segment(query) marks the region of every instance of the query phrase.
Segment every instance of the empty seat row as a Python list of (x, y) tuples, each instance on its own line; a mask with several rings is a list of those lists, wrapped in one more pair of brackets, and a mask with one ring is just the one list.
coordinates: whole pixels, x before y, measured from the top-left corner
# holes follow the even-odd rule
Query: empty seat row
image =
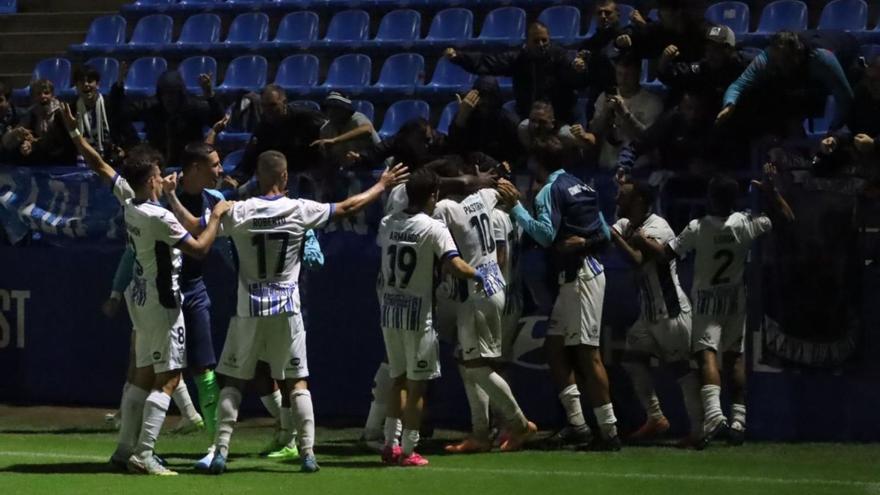
[[(783, 30), (800, 31), (808, 28), (808, 6), (801, 0), (776, 0), (766, 5), (762, 11), (758, 25), (753, 33), (766, 35)], [(868, 22), (868, 9), (865, 0), (832, 0), (825, 5), (822, 11), (816, 28), (855, 31), (866, 31)], [(749, 24), (751, 14), (748, 4), (740, 1), (724, 1), (709, 6), (706, 11), (706, 19), (713, 23), (726, 25), (738, 34), (750, 33)], [(879, 21), (875, 31), (880, 27)]]
[(335, 10), (354, 7), (372, 9), (413, 8), (419, 9), (461, 6), (480, 8), (499, 6), (520, 5), (529, 7), (559, 3), (558, 0), (138, 0), (122, 7), (123, 12), (143, 14), (147, 13), (216, 11), (231, 12), (252, 11), (250, 10), (267, 11), (275, 10), (324, 9)]
[[(320, 69), (318, 57), (310, 54), (297, 54), (286, 57), (278, 64), (274, 82), (289, 92), (304, 95), (325, 93), (331, 90), (338, 90), (354, 95), (360, 94), (377, 96), (391, 94), (396, 96), (417, 94), (424, 95), (449, 95), (469, 89), (476, 77), (444, 58), (438, 59), (431, 80), (425, 85), (425, 61), (421, 54), (399, 53), (385, 59), (376, 84), (371, 84), (372, 58), (363, 54), (345, 54), (334, 59), (328, 69), (324, 84), (319, 84)], [(216, 89), (223, 95), (244, 91), (259, 91), (267, 84), (268, 64), (267, 59), (257, 54), (234, 58), (227, 67), (223, 81)], [(125, 88), (132, 96), (148, 96), (154, 93), (156, 81), (162, 72), (168, 69), (168, 62), (162, 57), (142, 57), (132, 62), (125, 79)], [(54, 58), (41, 61), (34, 70), (33, 79), (47, 79), (52, 80), (61, 95), (71, 87), (71, 64), (67, 59)], [(205, 73), (217, 74), (218, 64), (213, 57), (202, 55), (186, 58), (177, 66), (189, 91), (199, 93), (199, 75)], [(100, 92), (106, 93), (118, 77), (119, 61), (108, 57), (97, 57), (85, 62), (101, 74)], [(510, 78), (500, 78), (502, 89), (509, 89), (512, 84)], [(18, 96), (24, 95), (26, 90), (18, 90)]]

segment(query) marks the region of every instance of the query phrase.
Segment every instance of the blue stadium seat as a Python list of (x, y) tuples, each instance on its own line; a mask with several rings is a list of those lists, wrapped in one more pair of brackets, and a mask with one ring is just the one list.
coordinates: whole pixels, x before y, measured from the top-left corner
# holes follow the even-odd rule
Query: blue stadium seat
[[(37, 63), (32, 74), (31, 81), (42, 79), (46, 79), (52, 82), (54, 86), (56, 95), (60, 96), (69, 97), (73, 95), (74, 91), (71, 87), (71, 64), (69, 60), (65, 58), (51, 58), (44, 59)], [(28, 87), (14, 90), (14, 98), (18, 100), (30, 99), (30, 84)]]
[(367, 100), (353, 100), (352, 103), (356, 111), (364, 115), (371, 121), (373, 121), (375, 116), (375, 111), (373, 103)]
[(360, 46), (368, 39), (369, 31), (370, 18), (368, 13), (362, 10), (345, 10), (335, 14), (331, 19), (324, 39), (319, 42), (320, 45), (325, 46), (347, 47), (351, 48)]
[(0, 14), (13, 14), (17, 12), (17, 0), (0, 0)]
[(273, 42), (276, 48), (283, 49), (305, 48), (317, 40), (318, 36), (319, 17), (315, 12), (305, 11), (299, 11), (287, 14), (281, 21), (276, 32), (275, 38)]
[(112, 86), (117, 81), (119, 72), (119, 63), (115, 58), (105, 57), (89, 59), (84, 65), (95, 69), (100, 75), (100, 79), (99, 92), (105, 95), (109, 93)]
[(724, 1), (712, 5), (708, 7), (705, 13), (705, 17), (710, 23), (727, 26), (737, 34), (747, 33), (749, 31), (750, 13), (749, 5), (739, 1)]
[(86, 36), (84, 43), (70, 46), (71, 51), (75, 53), (106, 53), (113, 50), (125, 42), (126, 26), (126, 21), (124, 17), (117, 15), (99, 17), (92, 21)]
[(648, 11), (646, 18), (648, 21), (659, 22), (659, 11), (657, 8), (653, 8)]
[(373, 43), (398, 49), (404, 49), (411, 48), (419, 37), (421, 32), (421, 16), (419, 12), (409, 9), (401, 9), (392, 11), (385, 15), (382, 19), (375, 37)]
[(446, 57), (440, 57), (437, 62), (431, 81), (427, 84), (417, 89), (419, 93), (434, 95), (439, 94), (452, 94), (469, 90), (472, 86), (476, 76), (466, 71), (459, 66), (451, 62)]
[(853, 31), (865, 31), (867, 24), (867, 4), (862, 0), (832, 0), (826, 4), (822, 11), (818, 25), (818, 29), (840, 30)]
[(172, 18), (164, 14), (153, 14), (141, 18), (136, 25), (130, 41), (126, 46), (125, 50), (131, 52), (136, 52), (157, 51), (162, 47), (171, 43), (173, 27), (173, 22)]
[(267, 60), (263, 57), (258, 55), (247, 55), (238, 57), (232, 60), (226, 70), (223, 82), (217, 89), (220, 94), (234, 94), (240, 92), (254, 91), (259, 93), (266, 84), (268, 68)]
[[(626, 4), (618, 3), (617, 5), (619, 12), (620, 24), (624, 27), (629, 26), (631, 22), (630, 16), (635, 9), (631, 6)], [(597, 18), (592, 17), (585, 37), (588, 38), (594, 35), (597, 28)]]
[(548, 26), (552, 41), (562, 44), (569, 44), (575, 41), (579, 37), (581, 20), (580, 14), (580, 10), (576, 7), (569, 5), (558, 5), (544, 9), (537, 19)]
[(162, 12), (168, 9), (171, 5), (175, 4), (178, 0), (137, 0), (134, 2), (126, 6), (127, 10), (135, 12)]
[(447, 104), (444, 108), (437, 123), (436, 128), (442, 134), (448, 135), (448, 131), (457, 113), (459, 106), (459, 104), (456, 100)]
[(244, 48), (250, 50), (255, 50), (259, 48), (261, 44), (268, 40), (269, 22), (269, 18), (265, 13), (257, 12), (238, 14), (234, 19), (230, 27), (225, 43), (226, 48)]
[(416, 87), (422, 85), (424, 80), (425, 63), (422, 55), (411, 53), (402, 53), (393, 55), (386, 60), (382, 67), (378, 80), (374, 86), (366, 92), (376, 94), (390, 94), (411, 95), (415, 93)]
[(479, 37), (475, 40), (478, 45), (491, 45), (514, 46), (521, 44), (524, 41), (526, 33), (526, 14), (523, 9), (516, 7), (500, 7), (489, 12), (484, 21)]
[(402, 125), (411, 120), (420, 117), (430, 119), (430, 107), (425, 101), (419, 100), (398, 100), (389, 107), (386, 111), (381, 128), (378, 133), (381, 139), (386, 139), (396, 134)]
[(327, 73), (327, 77), (321, 89), (326, 92), (336, 90), (351, 95), (360, 94), (369, 85), (370, 81), (372, 66), (371, 60), (368, 56), (361, 54), (345, 54), (334, 59), (329, 68)]
[(156, 84), (160, 75), (167, 70), (167, 63), (165, 59), (161, 57), (143, 57), (135, 60), (131, 65), (128, 71), (124, 84), (125, 90), (127, 95), (133, 97), (140, 97), (151, 96), (155, 94)]
[(876, 58), (880, 55), (880, 45), (876, 44), (869, 44), (865, 45), (862, 45), (860, 49), (860, 56), (864, 57), (869, 64)]
[(192, 10), (201, 12), (205, 12), (211, 10), (216, 7), (224, 5), (224, 0), (179, 0), (179, 5), (181, 9), (188, 10)]
[(806, 119), (804, 122), (804, 129), (810, 139), (816, 140), (821, 139), (827, 134), (832, 120), (836, 111), (836, 104), (833, 97), (829, 96), (827, 99), (823, 115)]
[(502, 91), (511, 91), (513, 86), (513, 81), (511, 77), (503, 76), (501, 77), (497, 77), (497, 79), (499, 86)]
[(317, 111), (321, 111), (321, 106), (316, 102), (312, 100), (295, 100), (291, 102), (291, 105), (296, 106), (308, 108)]
[(309, 54), (296, 54), (288, 57), (281, 61), (278, 67), (275, 80), (275, 84), (280, 86), (289, 92), (300, 94), (307, 94), (318, 84), (319, 72), (319, 61), (316, 56)]
[(185, 51), (206, 51), (219, 42), (221, 29), (221, 20), (218, 15), (210, 13), (202, 13), (188, 17), (183, 26), (175, 46), (178, 50)]
[(232, 152), (227, 155), (223, 160), (222, 165), (224, 174), (228, 174), (232, 172), (237, 168), (243, 157), (244, 153), (244, 149), (240, 149)]
[(807, 6), (802, 2), (798, 0), (777, 0), (764, 6), (756, 33), (767, 34), (771, 34), (782, 30), (797, 31), (801, 31), (807, 29)]
[(217, 62), (213, 57), (207, 56), (192, 56), (180, 62), (178, 69), (184, 81), (188, 91), (195, 94), (201, 94), (202, 90), (199, 84), (199, 76), (202, 74), (210, 74), (217, 75)]
[(462, 8), (450, 8), (439, 12), (435, 15), (430, 26), (429, 31), (422, 43), (428, 46), (442, 47), (451, 46), (461, 46), (469, 42), (473, 36), (473, 14), (470, 10)]

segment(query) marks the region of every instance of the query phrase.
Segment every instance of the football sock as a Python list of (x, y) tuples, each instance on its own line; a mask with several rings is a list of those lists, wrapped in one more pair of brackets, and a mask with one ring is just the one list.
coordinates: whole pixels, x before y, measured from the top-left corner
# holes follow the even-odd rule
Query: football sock
[(691, 435), (698, 435), (702, 432), (703, 418), (703, 409), (700, 392), (700, 384), (699, 379), (696, 373), (692, 372), (677, 379), (682, 392), (685, 406), (691, 425)]
[(417, 429), (409, 430), (411, 429), (403, 429), (403, 441), (402, 452), (403, 456), (408, 456), (412, 454), (417, 446), (419, 441), (419, 430)]
[(394, 447), (399, 445), (399, 437), (401, 421), (397, 418), (385, 418), (384, 431), (385, 447)]
[(482, 387), (478, 386), (471, 376), (463, 366), (459, 366), (459, 370), (462, 378), (470, 410), (473, 436), (478, 440), (487, 441), (489, 437), (489, 396)]
[(294, 441), (296, 429), (292, 409), (291, 407), (282, 407), (279, 415), (280, 427), (278, 434), (278, 439), (279, 443), (285, 446), (289, 446)]
[(146, 399), (143, 411), (143, 424), (138, 441), (138, 445), (134, 452), (139, 456), (145, 459), (153, 455), (153, 451), (171, 402), (171, 397), (161, 390), (153, 390)]
[(218, 405), (218, 415), (217, 430), (215, 440), (215, 444), (219, 453), (227, 457), (231, 435), (236, 423), (242, 396), (241, 392), (236, 387), (225, 387), (220, 391)]
[(120, 398), (120, 403), (119, 410), (121, 411), (123, 408), (122, 402), (124, 401), (125, 395), (128, 389), (132, 386), (130, 382), (126, 381), (123, 386), (122, 390), (122, 394)]
[(614, 438), (618, 434), (616, 426), (617, 421), (614, 412), (612, 403), (608, 403), (593, 409), (600, 430), (605, 438)]
[(566, 412), (568, 424), (578, 431), (588, 429), (584, 416), (580, 399), (580, 393), (576, 384), (572, 384), (560, 392), (558, 396), (561, 403)]
[(711, 425), (720, 419), (724, 419), (720, 404), (720, 386), (714, 385), (703, 385), (701, 389), (701, 395), (704, 413), (704, 425)]
[(282, 396), (280, 390), (276, 390), (270, 394), (264, 395), (260, 399), (268, 413), (275, 419), (280, 420), (280, 412), (282, 408)]
[(138, 439), (141, 426), (143, 422), (143, 414), (146, 400), (150, 392), (134, 385), (129, 385), (125, 391), (121, 404), (121, 419), (118, 440), (117, 452), (122, 456), (127, 457), (131, 454)]
[(200, 418), (199, 414), (196, 410), (188, 391), (185, 381), (181, 378), (178, 385), (172, 394), (172, 397), (182, 416), (194, 423), (198, 422)]
[(659, 400), (656, 395), (651, 375), (649, 369), (644, 363), (638, 362), (626, 362), (623, 366), (630, 375), (634, 388), (635, 393), (645, 411), (650, 419), (658, 420), (664, 417)]
[(291, 394), (291, 407), (295, 421), (297, 431), (299, 435), (299, 442), (303, 457), (313, 453), (315, 429), (315, 424), (313, 408), (310, 391), (307, 389), (295, 389)]
[(216, 431), (217, 415), (217, 404), (219, 393), (219, 387), (213, 370), (208, 370), (203, 373), (194, 377), (198, 392), (199, 405), (202, 413), (207, 432), (212, 440)]
[(387, 412), (387, 408), (389, 397), (392, 391), (393, 383), (389, 374), (387, 363), (381, 363), (378, 368), (374, 377), (374, 385), (372, 391), (373, 400), (371, 402), (367, 419), (364, 430), (364, 435), (366, 439), (373, 440), (381, 438), (383, 434), (383, 427)]
[(467, 372), (475, 383), (477, 385), (485, 391), (489, 398), (491, 403), (497, 406), (502, 412), (506, 421), (510, 423), (513, 427), (522, 430), (526, 429), (527, 421), (518, 404), (507, 382), (497, 373), (490, 368), (485, 367), (468, 368)]
[(744, 428), (746, 424), (746, 406), (743, 404), (732, 404), (731, 411), (731, 423), (740, 423)]

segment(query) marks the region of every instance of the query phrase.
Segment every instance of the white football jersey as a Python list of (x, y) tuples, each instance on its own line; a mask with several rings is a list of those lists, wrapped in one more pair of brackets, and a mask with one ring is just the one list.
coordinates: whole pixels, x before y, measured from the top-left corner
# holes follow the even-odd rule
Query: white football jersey
[(134, 199), (134, 192), (126, 180), (117, 174), (113, 180), (113, 193), (123, 206), (125, 224), (129, 243), (135, 254), (135, 261), (131, 289), (131, 299), (136, 312), (142, 309), (162, 307), (171, 309), (179, 307), (180, 301), (178, 277), (181, 266), (181, 252), (175, 247), (190, 236), (171, 212), (157, 203), (151, 201), (139, 202)]
[(381, 249), (381, 269), (380, 294), (381, 324), (383, 328), (417, 331), (425, 331), (433, 328), (433, 296), (435, 281), (435, 260), (459, 256), (458, 250), (448, 229), (440, 222), (423, 213), (413, 214), (400, 212), (383, 217), (377, 235), (377, 243)]
[(753, 241), (773, 227), (769, 218), (763, 215), (755, 217), (745, 213), (736, 212), (726, 217), (707, 216), (691, 221), (678, 237), (668, 243), (671, 248), (681, 259), (691, 251), (696, 251), (694, 279), (692, 291), (695, 313), (705, 315), (725, 315), (745, 312), (745, 296), (743, 288), (743, 275), (748, 253)]
[[(638, 270), (637, 284), (639, 292), (641, 311), (641, 318), (651, 322), (655, 322), (668, 318), (674, 318), (683, 312), (690, 312), (690, 307), (688, 299), (680, 284), (677, 272), (677, 264), (675, 259), (666, 262), (651, 258), (644, 263)], [(655, 214), (650, 214), (636, 230), (628, 219), (622, 218), (617, 221), (613, 227), (623, 238), (627, 240), (637, 232), (661, 245), (665, 245), (675, 238), (675, 234), (666, 220)]]
[[(495, 236), (490, 217), (498, 201), (497, 191), (490, 189), (483, 189), (466, 197), (459, 202), (449, 199), (442, 200), (437, 203), (433, 216), (445, 224), (452, 234), (462, 258), (484, 276), (486, 297), (504, 290), (505, 281), (497, 262)], [(472, 286), (470, 296), (474, 290)]]
[(390, 215), (401, 212), (408, 207), (408, 196), (406, 192), (405, 184), (399, 184), (391, 190), (386, 201), (385, 208), (385, 214)]
[(236, 203), (222, 221), (219, 235), (231, 237), (238, 259), (239, 288), (236, 314), (241, 317), (270, 316), (280, 314), (299, 314), (300, 304), (298, 284), (301, 266), (301, 255), (305, 231), (325, 226), (333, 215), (333, 204), (320, 203), (302, 199), (293, 199), (282, 196), (269, 197), (261, 196)]
[(506, 283), (505, 292), (505, 314), (516, 314), (522, 310), (522, 287), (518, 264), (519, 260), (520, 242), (522, 234), (522, 227), (512, 220), (509, 213), (496, 207), (490, 215), (496, 244), (502, 243), (506, 244), (507, 254), (506, 262), (500, 267)]

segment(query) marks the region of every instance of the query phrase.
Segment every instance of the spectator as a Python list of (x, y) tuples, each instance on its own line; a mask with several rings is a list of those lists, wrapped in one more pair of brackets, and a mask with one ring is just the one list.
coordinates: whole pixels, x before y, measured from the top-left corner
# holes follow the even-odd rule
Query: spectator
[(724, 93), (730, 84), (735, 81), (747, 66), (745, 58), (736, 49), (735, 33), (728, 26), (710, 26), (705, 33), (705, 53), (701, 60), (689, 63), (682, 60), (677, 47), (673, 45), (664, 50), (658, 64), (658, 79), (671, 90), (670, 100), (677, 103), (684, 92), (710, 92), (717, 103), (716, 114), (720, 107)]
[(660, 56), (663, 52), (670, 51), (674, 48), (681, 62), (696, 62), (704, 56), (706, 40), (705, 34), (710, 26), (703, 18), (705, 7), (698, 2), (691, 0), (659, 0), (658, 5), (659, 22), (633, 23), (630, 33), (619, 36), (615, 44), (622, 49), (630, 49), (633, 55), (641, 59), (654, 59)]
[(516, 118), (503, 108), (500, 90), (497, 80), (491, 76), (481, 76), (475, 82), (472, 89), (463, 98), (459, 97), (459, 106), (458, 111), (449, 129), (449, 146), (456, 153), (483, 152), (498, 160), (511, 162), (519, 156), (520, 152), (517, 137), (517, 125)]
[(449, 60), (470, 72), (480, 75), (507, 76), (512, 77), (516, 108), (518, 115), (527, 115), (533, 102), (541, 100), (551, 102), (559, 120), (569, 123), (574, 121), (577, 100), (576, 91), (580, 76), (573, 66), (573, 60), (564, 48), (551, 44), (549, 29), (543, 24), (536, 21), (529, 25), (526, 43), (521, 49), (495, 54), (487, 54), (460, 52), (453, 48), (447, 48), (444, 54)]
[[(25, 131), (20, 125), (20, 116), (18, 110), (11, 101), (12, 90), (0, 81), (0, 162), (4, 162), (13, 161), (15, 156), (17, 156), (18, 143), (20, 143)], [(7, 148), (7, 141), (9, 145)]]
[(30, 87), (31, 91), (32, 105), (22, 118), (21, 124), (30, 132), (20, 144), (19, 151), (22, 161), (27, 163), (38, 164), (74, 165), (76, 160), (76, 150), (60, 117), (58, 112), (61, 108), (61, 103), (54, 95), (54, 85), (51, 81), (43, 79), (32, 82)]
[(533, 104), (528, 118), (520, 122), (517, 130), (519, 142), (523, 148), (529, 150), (534, 147), (536, 142), (555, 135), (566, 149), (578, 148), (595, 144), (595, 136), (589, 133), (583, 132), (582, 126), (578, 125), (571, 126), (560, 123), (556, 120), (553, 107), (546, 102), (538, 101)]
[(319, 138), (310, 144), (311, 147), (319, 147), (324, 153), (326, 162), (335, 168), (342, 164), (346, 155), (350, 151), (359, 152), (369, 149), (380, 141), (371, 121), (364, 114), (355, 111), (351, 100), (337, 92), (331, 92), (323, 102), (323, 109), (327, 120), (320, 129)]
[(203, 127), (209, 127), (224, 117), (224, 109), (215, 95), (211, 74), (200, 74), (199, 81), (203, 94), (201, 98), (189, 96), (182, 76), (175, 70), (166, 71), (157, 79), (156, 96), (138, 101), (127, 101), (123, 83), (127, 72), (127, 66), (123, 62), (117, 83), (112, 87), (110, 95), (110, 107), (119, 113), (118, 120), (120, 124), (125, 123), (127, 132), (126, 141), (134, 141), (130, 122), (143, 121), (147, 142), (162, 153), (168, 165), (177, 165), (182, 152), (188, 143), (203, 140)]
[(264, 151), (273, 150), (279, 151), (286, 156), (291, 179), (299, 173), (320, 165), (322, 161), (320, 148), (310, 145), (320, 138), (320, 131), (325, 122), (323, 116), (318, 112), (305, 107), (289, 105), (283, 88), (271, 83), (265, 87), (260, 97), (261, 121), (247, 145), (239, 167), (227, 179), (228, 184), (236, 186), (247, 181), (255, 173), (258, 156)]
[(880, 135), (880, 55), (867, 62), (864, 75), (854, 88), (854, 97), (851, 116), (849, 122), (849, 128), (856, 135), (862, 135), (872, 137)]
[(75, 108), (77, 120), (77, 127), (85, 139), (108, 161), (119, 155), (121, 149), (125, 147), (118, 129), (115, 125), (111, 126), (111, 121), (107, 118), (114, 113), (107, 111), (104, 98), (99, 92), (100, 82), (100, 73), (92, 67), (87, 66), (76, 69), (73, 80), (78, 96)]
[(644, 89), (640, 84), (641, 72), (641, 64), (639, 59), (631, 56), (620, 57), (614, 66), (617, 85), (617, 93), (602, 93), (596, 104), (596, 113), (590, 127), (600, 145), (599, 158), (599, 166), (606, 169), (616, 169), (619, 165), (632, 166), (635, 159), (632, 155), (632, 142), (639, 138), (644, 131), (654, 123), (663, 110), (662, 100), (659, 96)]
[(725, 93), (723, 102), (724, 106), (717, 116), (716, 123), (723, 124), (735, 115), (739, 115), (733, 126), (745, 133), (751, 133), (767, 131), (784, 135), (802, 131), (802, 120), (809, 115), (821, 114), (825, 104), (825, 95), (832, 93), (836, 104), (836, 112), (830, 126), (831, 131), (839, 129), (846, 122), (852, 106), (853, 92), (838, 61), (829, 50), (814, 47), (807, 43), (797, 34), (783, 30), (773, 36), (768, 47), (754, 59), (740, 77), (729, 86)]
[[(575, 66), (576, 70), (584, 70), (586, 77), (585, 85), (588, 89), (588, 101), (594, 101), (599, 94), (613, 88), (615, 81), (612, 59), (617, 56), (618, 51), (615, 45), (617, 39), (630, 31), (621, 25), (620, 13), (616, 0), (599, 0), (595, 6), (593, 15), (596, 20), (596, 29), (593, 35), (588, 38), (581, 44)], [(644, 24), (644, 20), (638, 10), (633, 10), (631, 21), (638, 24)]]
[(346, 165), (362, 167), (379, 167), (387, 159), (393, 156), (395, 162), (402, 163), (408, 167), (411, 172), (449, 153), (449, 146), (444, 136), (431, 126), (425, 118), (416, 118), (404, 124), (395, 135), (362, 152), (349, 152), (346, 157)]

